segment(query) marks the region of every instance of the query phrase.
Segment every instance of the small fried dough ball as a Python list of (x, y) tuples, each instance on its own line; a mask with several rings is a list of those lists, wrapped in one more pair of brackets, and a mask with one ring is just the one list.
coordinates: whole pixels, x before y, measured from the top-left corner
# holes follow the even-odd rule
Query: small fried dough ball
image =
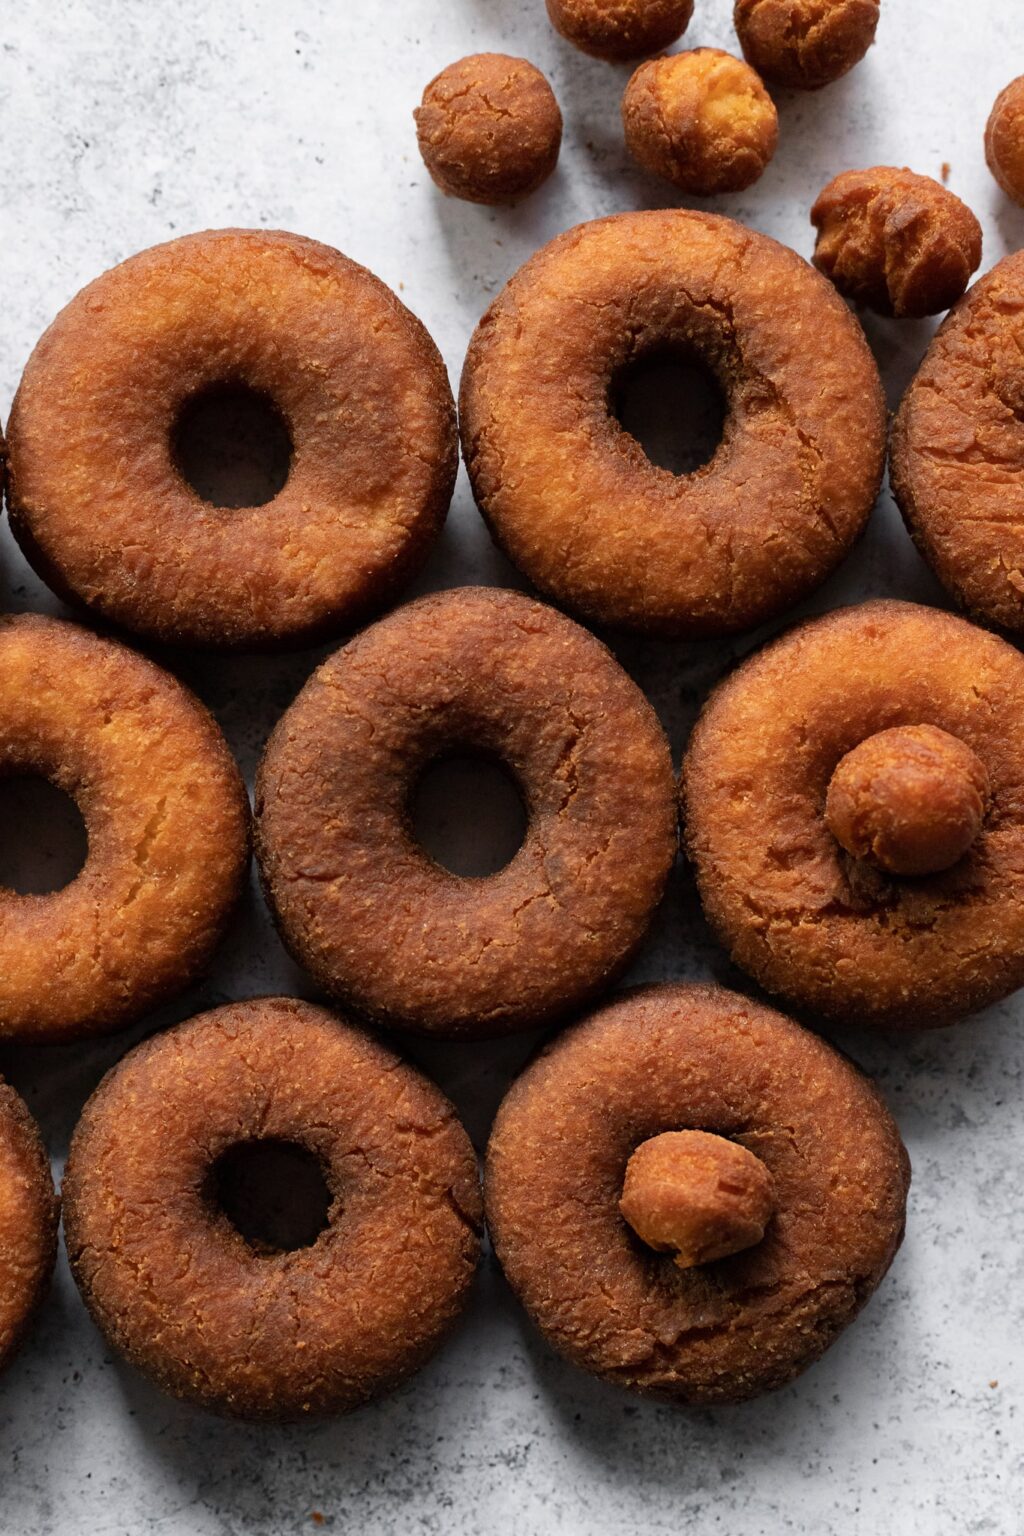
[(818, 232), (814, 263), (843, 295), (886, 315), (918, 317), (947, 311), (963, 294), (982, 257), (982, 231), (977, 219), (962, 201), (936, 181), (904, 169), (879, 167), (842, 173), (824, 188), (812, 208), (811, 219)]
[(558, 33), (587, 54), (613, 62), (629, 60), (660, 51), (683, 35), (692, 17), (694, 0), (547, 0), (547, 11), (552, 24)]
[(431, 177), (444, 193), (475, 203), (500, 205), (535, 191), (549, 176), (557, 164), (562, 134), (562, 116), (553, 92), (543, 74), (526, 60), (498, 54), (478, 54), (454, 62), (429, 83), (415, 115), (420, 152)]
[(634, 158), (646, 169), (664, 177), (685, 193), (701, 196), (745, 190), (760, 177), (775, 151), (779, 135), (776, 108), (756, 73), (746, 63), (718, 49), (699, 49), (646, 62), (634, 74), (623, 97), (622, 112), (627, 145)]
[(665, 1132), (640, 1143), (628, 1162), (619, 1207), (626, 1221), (648, 1246), (659, 1252), (672, 1252), (677, 1267), (691, 1268), (735, 1254), (760, 1242), (776, 1205), (769, 1168), (754, 1154), (729, 1138), (700, 1131)]
[(873, 42), (879, 18), (879, 0), (735, 0), (734, 23), (746, 60), (770, 83), (802, 89), (818, 89), (840, 78), (862, 59)]
[(1020, 76), (1010, 83), (997, 98), (987, 123), (985, 138), (986, 159), (992, 174), (1006, 195), (1018, 205), (1024, 206), (1024, 76)]

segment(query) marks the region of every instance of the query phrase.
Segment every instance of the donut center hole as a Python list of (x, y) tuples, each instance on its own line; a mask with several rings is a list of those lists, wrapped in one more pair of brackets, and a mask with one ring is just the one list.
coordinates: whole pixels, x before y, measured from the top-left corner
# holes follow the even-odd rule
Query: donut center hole
[(621, 368), (611, 384), (610, 411), (626, 433), (637, 441), (652, 464), (676, 475), (692, 474), (710, 462), (723, 441), (728, 408), (722, 388), (712, 369), (695, 356), (662, 351), (645, 354)]
[(11, 775), (0, 778), (0, 885), (20, 895), (46, 895), (59, 891), (71, 883), (82, 871), (88, 854), (88, 837), (83, 817), (73, 798), (46, 779), (38, 776)]
[(451, 753), (430, 763), (418, 779), (411, 796), (410, 815), (414, 837), (429, 857), (451, 873), (464, 878), (482, 878), (495, 874), (508, 865), (523, 844), (528, 821), (522, 795), (512, 775), (500, 761), (479, 754)]
[(268, 395), (243, 385), (227, 384), (213, 386), (188, 399), (180, 411), (172, 436), (172, 455), (179, 474), (202, 500), (218, 508), (235, 509), (262, 506), (273, 500), (283, 489), (290, 475), (293, 447), (290, 431), (280, 411)]
[(319, 1160), (307, 1147), (289, 1141), (266, 1139), (241, 1142), (227, 1149), (213, 1165), (211, 1180), (213, 1201), (250, 1245), (262, 1252), (293, 1251), (311, 1246), (328, 1226), (332, 1195)]

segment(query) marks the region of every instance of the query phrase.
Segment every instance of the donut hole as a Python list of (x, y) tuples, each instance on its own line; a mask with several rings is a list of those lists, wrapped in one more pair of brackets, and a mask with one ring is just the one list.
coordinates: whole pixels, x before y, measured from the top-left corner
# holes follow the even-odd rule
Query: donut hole
[(210, 1195), (215, 1205), (253, 1248), (262, 1253), (278, 1253), (311, 1247), (328, 1226), (333, 1197), (318, 1156), (299, 1143), (269, 1138), (235, 1143), (219, 1156), (211, 1169)]
[(494, 757), (468, 751), (453, 751), (431, 761), (414, 784), (410, 798), (410, 818), (414, 839), (433, 861), (459, 878), (486, 878), (508, 866), (524, 842), (528, 818), (521, 791), (507, 767)]
[(726, 396), (713, 370), (695, 354), (663, 349), (646, 352), (619, 369), (612, 381), (609, 400), (610, 414), (640, 446), (652, 464), (679, 476), (691, 474), (712, 462), (724, 438), (728, 407)]
[(41, 775), (18, 775), (0, 776), (0, 886), (19, 895), (47, 895), (65, 888), (81, 873), (88, 855), (88, 835), (83, 817), (73, 798)]
[(287, 422), (269, 395), (242, 384), (227, 383), (210, 386), (187, 399), (179, 412), (172, 434), (172, 456), (179, 475), (203, 501), (218, 508), (235, 509), (262, 506), (274, 500), (285, 486), (292, 466), (293, 444)]

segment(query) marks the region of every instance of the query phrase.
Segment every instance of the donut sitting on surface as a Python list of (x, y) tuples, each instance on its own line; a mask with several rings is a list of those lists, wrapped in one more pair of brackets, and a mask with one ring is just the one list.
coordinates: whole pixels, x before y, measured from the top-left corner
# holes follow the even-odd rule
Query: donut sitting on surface
[(879, 0), (735, 0), (734, 22), (745, 57), (764, 79), (773, 84), (802, 89), (818, 89), (840, 78), (862, 59), (874, 40), (880, 13)]
[(586, 53), (613, 62), (625, 61), (663, 50), (684, 33), (693, 15), (694, 0), (547, 0), (547, 11), (552, 24), (562, 36)]
[(1016, 204), (1024, 206), (1024, 75), (1013, 80), (999, 95), (992, 109), (985, 131), (985, 150), (987, 163), (992, 174), (1005, 194)]

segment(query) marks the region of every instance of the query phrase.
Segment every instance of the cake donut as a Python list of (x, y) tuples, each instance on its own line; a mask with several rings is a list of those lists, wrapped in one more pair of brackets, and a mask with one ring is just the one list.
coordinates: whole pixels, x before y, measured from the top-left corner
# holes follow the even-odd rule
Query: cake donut
[(974, 618), (1019, 634), (1024, 632), (1024, 376), (1019, 349), (1024, 341), (1024, 251), (1007, 256), (975, 283), (939, 329), (895, 416), (891, 445), (890, 474), (893, 492), (918, 550), (948, 591)]
[(0, 1370), (6, 1367), (24, 1336), (49, 1285), (55, 1263), (59, 1206), (52, 1182), (49, 1161), (36, 1124), (18, 1093), (0, 1078)]
[(874, 1087), (844, 1057), (782, 1015), (720, 988), (671, 984), (627, 992), (557, 1038), (514, 1083), (498, 1112), (486, 1155), (485, 1200), (490, 1236), (509, 1283), (548, 1341), (573, 1363), (608, 1381), (641, 1393), (693, 1404), (738, 1402), (783, 1385), (818, 1359), (867, 1302), (886, 1272), (902, 1240), (910, 1166), (896, 1126)]
[[(256, 786), (256, 849), (267, 896), (287, 948), (327, 992), (379, 1023), (450, 1036), (485, 1036), (535, 1027), (589, 1000), (626, 966), (646, 932), (675, 856), (677, 836), (670, 751), (649, 703), (600, 642), (554, 610), (515, 592), (465, 587), (421, 599), (372, 626), (321, 666), (282, 719), (268, 744)], [(520, 790), (528, 820), (525, 841), (506, 867), (486, 878), (459, 878), (433, 861), (415, 840), (409, 818), (410, 799), (425, 768), (444, 756), (468, 750), (503, 762)]]
[[(425, 329), (381, 281), (331, 248), (284, 232), (226, 230), (190, 235), (144, 251), (92, 282), (61, 312), (35, 348), (16, 394), (9, 423), (9, 508), (13, 532), (36, 571), (56, 592), (129, 630), (162, 642), (207, 646), (262, 647), (305, 644), (354, 625), (387, 603), (417, 568), (444, 522), (458, 463), (453, 404), (443, 361)], [(231, 509), (204, 501), (181, 472), (181, 428), (197, 405), (239, 388), (274, 408), (291, 441), (290, 467), (284, 487), (267, 504)]]
[[(110, 1345), (164, 1390), (218, 1412), (249, 1419), (298, 1419), (340, 1413), (384, 1392), (419, 1367), (441, 1342), (464, 1307), (479, 1257), (481, 1222), (479, 1182), (473, 1149), (448, 1100), (428, 1080), (368, 1036), (320, 1008), (285, 998), (266, 998), (220, 1007), (137, 1046), (106, 1076), (87, 1104), (73, 1137), (63, 1187), (65, 1236), (72, 1271), (91, 1315)], [(217, 1170), (234, 1149), (256, 1143), (302, 1147), (318, 1161), (330, 1198), (325, 1227), (308, 1246), (280, 1250), (246, 1240), (217, 1199)]]
[[(478, 505), (501, 547), (539, 589), (590, 621), (665, 635), (714, 636), (751, 627), (786, 609), (816, 587), (846, 555), (864, 526), (880, 486), (887, 418), (877, 369), (856, 321), (830, 285), (794, 252), (723, 217), (681, 210), (620, 214), (569, 230), (528, 261), (485, 314), (471, 343), (460, 388), (463, 450)], [(655, 466), (613, 414), (618, 385), (637, 361), (665, 355), (701, 360), (718, 380), (729, 406), (723, 440), (709, 464), (679, 476)]]
[(585, 53), (612, 62), (622, 62), (665, 49), (685, 32), (694, 12), (693, 0), (546, 0), (549, 19), (558, 33)]
[(82, 870), (67, 886), (46, 895), (25, 895), (0, 887), (0, 1038), (57, 1042), (124, 1027), (198, 977), (213, 953), (242, 887), (248, 865), (249, 813), (244, 784), (219, 729), (200, 702), (165, 671), (126, 647), (65, 622), (36, 615), (0, 618), (0, 774), (43, 776), (75, 800), (85, 824), (89, 850)]
[(746, 661), (709, 699), (692, 736), (683, 771), (685, 837), (707, 918), (734, 960), (766, 988), (808, 1014), (896, 1029), (945, 1025), (1024, 986), (1024, 657), (1007, 643), (953, 615), (906, 602), (874, 601), (803, 624)]
[(863, 59), (875, 39), (880, 13), (880, 0), (734, 0), (734, 23), (746, 59), (769, 84), (809, 90), (819, 89), (839, 79)]

